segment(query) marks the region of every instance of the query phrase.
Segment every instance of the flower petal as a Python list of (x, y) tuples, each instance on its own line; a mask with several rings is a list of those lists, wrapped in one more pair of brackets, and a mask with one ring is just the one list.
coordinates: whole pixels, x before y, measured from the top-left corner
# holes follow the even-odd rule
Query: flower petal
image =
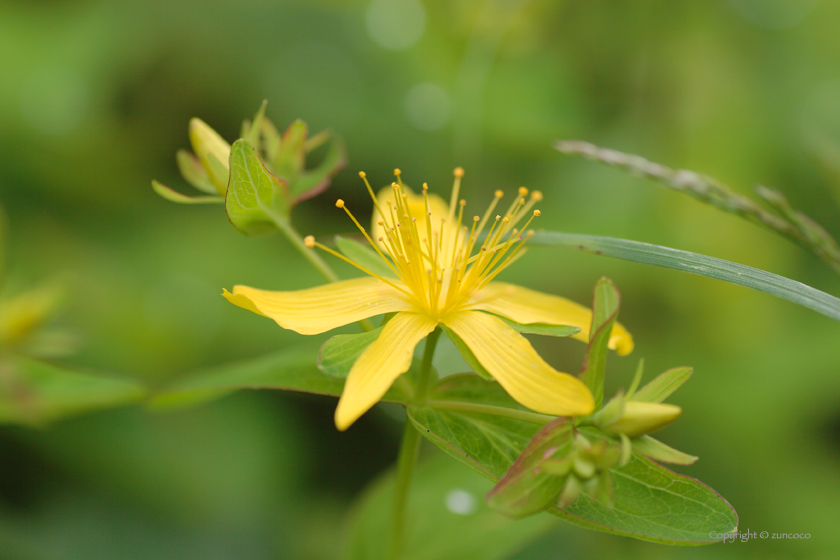
[(232, 294), (226, 291), (222, 293), (231, 303), (275, 320), (282, 327), (307, 335), (318, 334), (357, 321), (377, 315), (412, 309), (412, 305), (400, 296), (400, 292), (375, 278), (366, 277), (338, 282), (314, 288), (288, 292), (266, 291), (244, 286), (235, 286)]
[(497, 317), (476, 311), (461, 311), (445, 316), (442, 322), (454, 331), (467, 344), (481, 364), (504, 388), (515, 400), (537, 412), (561, 416), (585, 415), (591, 413), (594, 407), (594, 400), (588, 388), (577, 378), (554, 369), (539, 356), (527, 340)]
[(344, 431), (357, 419), (374, 405), (387, 391), (397, 377), (407, 371), (412, 363), (414, 346), (437, 327), (437, 321), (423, 314), (411, 313), (398, 313), (386, 325), (378, 339), (367, 348), (357, 360), (349, 374), (335, 413), (335, 421), (337, 429)]
[[(500, 315), (519, 323), (545, 323), (557, 325), (569, 325), (579, 327), (581, 331), (571, 337), (588, 343), (592, 317), (591, 309), (567, 299), (514, 285), (500, 282), (491, 282), (474, 297), (474, 302), (470, 304), (470, 308), (487, 311)], [(609, 348), (616, 350), (622, 356), (632, 352), (634, 345), (632, 337), (622, 324), (615, 323), (609, 341)]]

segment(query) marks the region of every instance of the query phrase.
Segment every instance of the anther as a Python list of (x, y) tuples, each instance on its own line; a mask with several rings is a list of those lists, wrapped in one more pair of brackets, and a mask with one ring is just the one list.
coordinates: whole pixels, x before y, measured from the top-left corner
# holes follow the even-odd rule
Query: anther
[(502, 198), (504, 194), (502, 190), (496, 190), (495, 193), (494, 192), (496, 198)]
[(397, 189), (399, 188), (399, 186), (396, 182), (392, 182), (392, 188)]
[(401, 173), (400, 169), (396, 168), (395, 170), (394, 168), (394, 174), (395, 176), (399, 176)]
[(344, 202), (342, 199), (338, 199), (335, 204), (336, 207), (339, 208), (344, 208)]
[(496, 215), (495, 219), (497, 220), (497, 221), (501, 219), (501, 216), (500, 215)]
[(505, 224), (509, 223), (509, 219), (506, 217), (501, 221)]
[(534, 210), (533, 213), (534, 216), (540, 216), (541, 214), (540, 210)]
[(478, 216), (474, 216), (473, 220), (475, 221), (473, 222), (477, 222), (480, 221), (480, 217)]
[(460, 167), (456, 167), (453, 171), (453, 175), (458, 178), (459, 178), (463, 177), (464, 173), (464, 169)]
[(462, 199), (461, 201), (460, 199), (459, 205), (463, 207), (466, 205), (466, 200)]
[(520, 187), (518, 191), (520, 196), (526, 196), (528, 193), (529, 192), (527, 188), (523, 186), (521, 187)]
[(533, 191), (531, 194), (531, 198), (536, 201), (541, 201), (543, 198), (543, 194), (539, 191)]
[(423, 190), (426, 191), (428, 190), (428, 186), (427, 183), (424, 182), (422, 186)]
[(309, 235), (304, 238), (304, 246), (311, 249), (315, 247), (315, 240), (314, 236), (310, 235)]
[(364, 171), (360, 171), (359, 173), (359, 177), (363, 179), (366, 177), (366, 173)]

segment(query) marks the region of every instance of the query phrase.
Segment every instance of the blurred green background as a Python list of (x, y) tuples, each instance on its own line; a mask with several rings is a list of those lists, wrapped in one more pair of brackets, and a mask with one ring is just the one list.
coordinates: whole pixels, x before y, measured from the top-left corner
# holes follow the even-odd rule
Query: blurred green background
[[(493, 190), (526, 186), (544, 191), (541, 228), (621, 237), (694, 251), (759, 267), (840, 295), (839, 279), (818, 260), (782, 238), (640, 179), (554, 152), (552, 141), (574, 137), (709, 174), (745, 192), (756, 182), (778, 187), (837, 238), (840, 229), (840, 3), (815, 0), (719, 0), (675, 3), (662, 0), (428, 0), (46, 1), (7, 0), (0, 4), (0, 197), (7, 216), (5, 288), (9, 294), (59, 276), (70, 288), (61, 322), (83, 337), (82, 351), (60, 364), (141, 378), (156, 386), (200, 368), (260, 355), (302, 339), (224, 301), (220, 289), (239, 283), (270, 289), (298, 289), (322, 282), (280, 236), (245, 238), (230, 227), (220, 206), (184, 207), (161, 200), (150, 189), (151, 178), (187, 192), (175, 166), (175, 150), (188, 147), (187, 121), (197, 115), (231, 141), (265, 98), (269, 117), (280, 126), (302, 117), (314, 131), (331, 128), (346, 140), (350, 162), (325, 195), (301, 204), (292, 218), (305, 235), (350, 232), (352, 224), (331, 203), (340, 195), (367, 220), (365, 196), (357, 171), (384, 185), (399, 166), (406, 181), (448, 193), (452, 167), (464, 166), (467, 207), (482, 211)], [(332, 426), (333, 399), (302, 395), (247, 391), (195, 409), (164, 414), (131, 407), (80, 416), (44, 428), (0, 427), (0, 559), (204, 559), (335, 558), (340, 550), (351, 500), (396, 457), (401, 422), (376, 408), (343, 435)], [(684, 417), (660, 438), (702, 459), (677, 471), (702, 479), (728, 499), (740, 514), (741, 530), (810, 533), (808, 541), (758, 541), (679, 550), (591, 532), (559, 522), (515, 558), (836, 558), (840, 552), (840, 325), (826, 317), (745, 288), (638, 264), (543, 248), (530, 251), (504, 278), (585, 302), (597, 277), (609, 275), (623, 292), (622, 322), (634, 333), (638, 348), (629, 358), (611, 358), (608, 394), (627, 382), (642, 355), (650, 375), (676, 365), (694, 365), (696, 375), (671, 401), (684, 407)], [(582, 344), (536, 342), (549, 361), (568, 372), (580, 368)]]

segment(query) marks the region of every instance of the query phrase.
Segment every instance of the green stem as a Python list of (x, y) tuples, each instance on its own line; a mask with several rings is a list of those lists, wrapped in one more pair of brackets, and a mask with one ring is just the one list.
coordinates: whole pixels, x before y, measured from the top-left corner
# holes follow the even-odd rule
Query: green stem
[[(420, 448), (420, 434), (414, 426), (407, 416), (405, 423), (404, 431), (398, 459), (396, 480), (395, 482), (389, 559), (398, 560), (401, 555), (405, 531), (408, 496), (411, 480)], [(436, 346), (441, 333), (441, 329), (437, 328), (427, 336), (416, 389), (414, 396), (421, 401), (425, 401), (431, 375), (432, 360)]]
[(553, 416), (503, 407), (474, 403), (454, 401), (445, 401), (433, 400), (426, 403), (428, 407), (440, 410), (452, 410), (466, 412), (472, 412), (486, 414), (519, 420), (540, 425), (544, 425), (556, 418)]
[(315, 252), (305, 246), (303, 239), (292, 225), (289, 219), (275, 215), (270, 215), (274, 222), (287, 238), (298, 250), (322, 275), (326, 279), (330, 282), (336, 282), (340, 279), (324, 260)]
[(434, 331), (427, 336), (418, 379), (415, 395), (415, 400), (416, 404), (420, 405), (424, 404), (428, 393), (431, 374), (431, 370), (432, 360), (436, 346), (442, 331), (438, 326)]
[[(303, 257), (307, 259), (322, 276), (331, 283), (339, 281), (339, 277), (335, 273), (323, 259), (314, 251), (305, 246), (303, 239), (297, 231), (292, 225), (289, 219), (272, 213), (268, 213), (272, 220), (291, 243), (300, 253)], [(364, 319), (358, 322), (362, 329), (367, 332), (373, 330), (373, 326), (368, 319)]]
[(398, 560), (401, 555), (406, 523), (406, 514), (409, 488), (419, 451), (421, 441), (419, 432), (415, 428), (410, 419), (406, 418), (404, 431), (398, 459), (397, 474), (395, 483), (391, 532), (390, 552), (389, 559)]

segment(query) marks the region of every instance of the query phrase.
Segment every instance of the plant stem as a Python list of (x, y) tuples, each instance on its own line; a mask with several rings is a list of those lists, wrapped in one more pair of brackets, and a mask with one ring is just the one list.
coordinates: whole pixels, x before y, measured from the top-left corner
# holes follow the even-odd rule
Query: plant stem
[[(280, 216), (273, 213), (268, 213), (272, 220), (291, 243), (300, 253), (303, 257), (307, 259), (322, 276), (331, 283), (339, 281), (339, 277), (335, 273), (323, 259), (314, 251), (305, 246), (303, 239), (291, 223), (289, 218)], [(364, 319), (357, 322), (365, 332), (373, 330), (373, 326), (368, 319)]]
[(390, 550), (389, 559), (398, 560), (401, 555), (406, 523), (406, 514), (408, 498), (408, 493), (420, 446), (420, 435), (407, 416), (405, 423), (404, 431), (399, 453), (394, 492)]
[(321, 273), (324, 278), (330, 282), (336, 282), (340, 279), (335, 273), (319, 255), (305, 246), (301, 236), (291, 224), (290, 219), (271, 214), (271, 217), (274, 222), (287, 238), (310, 263)]
[(418, 379), (415, 395), (415, 400), (416, 404), (421, 405), (425, 403), (429, 387), (429, 383), (431, 375), (431, 370), (432, 360), (436, 345), (442, 332), (438, 326), (434, 331), (427, 336)]
[[(421, 442), (420, 434), (407, 416), (405, 423), (404, 431), (398, 458), (396, 478), (395, 482), (389, 559), (398, 560), (401, 555), (405, 531), (408, 496), (411, 480), (417, 459)], [(437, 342), (441, 333), (441, 329), (437, 328), (427, 336), (416, 389), (414, 393), (416, 399), (424, 403), (429, 384), (432, 360)]]
[(552, 416), (504, 407), (488, 405), (466, 402), (433, 400), (426, 403), (428, 407), (440, 410), (451, 410), (480, 413), (509, 418), (523, 421), (540, 425), (544, 425), (556, 418)]

